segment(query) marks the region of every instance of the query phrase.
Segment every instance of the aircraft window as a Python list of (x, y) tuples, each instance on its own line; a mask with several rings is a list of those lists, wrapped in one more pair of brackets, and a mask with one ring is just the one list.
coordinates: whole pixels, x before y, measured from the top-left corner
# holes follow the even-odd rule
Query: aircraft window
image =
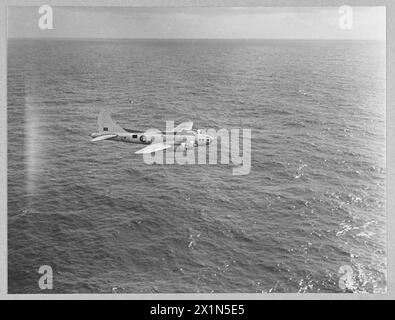
[(132, 137), (133, 138), (137, 138), (138, 137), (137, 134), (133, 134)]
[(108, 129), (109, 128), (105, 127), (104, 126), (103, 131), (108, 131)]

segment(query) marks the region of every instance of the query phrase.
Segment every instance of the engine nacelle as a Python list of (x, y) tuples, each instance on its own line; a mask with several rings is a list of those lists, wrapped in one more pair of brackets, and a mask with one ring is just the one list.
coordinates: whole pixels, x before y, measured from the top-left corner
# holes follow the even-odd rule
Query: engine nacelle
[(180, 144), (179, 149), (181, 151), (185, 151), (186, 149), (186, 143), (184, 142)]
[(195, 141), (194, 137), (189, 139), (188, 139), (184, 142), (181, 143), (179, 148), (181, 151), (185, 151), (191, 149), (195, 147)]

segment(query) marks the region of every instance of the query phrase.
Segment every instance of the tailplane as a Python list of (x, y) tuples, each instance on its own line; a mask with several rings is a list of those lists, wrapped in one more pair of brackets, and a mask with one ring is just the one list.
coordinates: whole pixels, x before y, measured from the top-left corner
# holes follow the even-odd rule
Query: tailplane
[(184, 131), (188, 131), (192, 130), (193, 126), (193, 122), (191, 121), (187, 121), (189, 122), (184, 122), (177, 126), (174, 130), (174, 132), (180, 132), (186, 130)]
[(117, 133), (126, 132), (123, 128), (118, 125), (111, 117), (110, 115), (111, 113), (107, 110), (103, 110), (99, 113), (98, 120), (98, 131), (101, 133)]

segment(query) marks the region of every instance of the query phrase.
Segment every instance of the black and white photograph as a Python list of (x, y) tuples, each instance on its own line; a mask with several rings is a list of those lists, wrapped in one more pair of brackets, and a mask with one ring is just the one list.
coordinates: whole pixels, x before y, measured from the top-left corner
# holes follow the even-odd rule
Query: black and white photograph
[(7, 78), (7, 294), (255, 294), (263, 298), (275, 294), (312, 294), (386, 295), (388, 288), (388, 250), (386, 196), (387, 171), (386, 150), (386, 6), (209, 6), (64, 6), (43, 3), (39, 5), (7, 6)]

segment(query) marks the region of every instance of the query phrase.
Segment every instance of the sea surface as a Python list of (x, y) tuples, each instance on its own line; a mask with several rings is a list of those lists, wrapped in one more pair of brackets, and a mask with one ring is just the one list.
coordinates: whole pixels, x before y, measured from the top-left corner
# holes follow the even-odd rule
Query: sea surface
[[(339, 268), (350, 265), (352, 272), (347, 292), (386, 293), (385, 134), (385, 43), (372, 41), (348, 41), (146, 40), (45, 40), (9, 39), (8, 45), (8, 293), (48, 293), (38, 287), (40, 265), (50, 265), (53, 270), (53, 293), (267, 293), (344, 292), (339, 286)], [(232, 176), (233, 164), (201, 165), (147, 165), (141, 156), (133, 153), (142, 146), (111, 141), (90, 142), (90, 134), (96, 131), (97, 115), (104, 108), (111, 110), (114, 118), (121, 126), (143, 130), (150, 128), (165, 129), (165, 120), (184, 121), (193, 120), (197, 129), (251, 129), (251, 171), (248, 175)]]

